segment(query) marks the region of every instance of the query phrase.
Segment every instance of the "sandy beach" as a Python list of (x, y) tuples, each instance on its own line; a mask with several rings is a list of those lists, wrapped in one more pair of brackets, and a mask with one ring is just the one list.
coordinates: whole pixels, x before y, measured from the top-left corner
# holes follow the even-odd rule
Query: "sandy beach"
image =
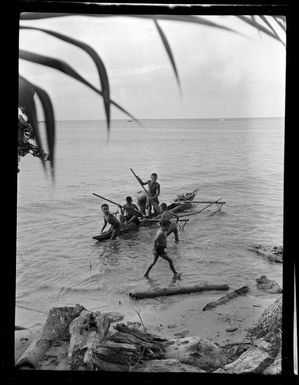
[[(262, 314), (264, 310), (278, 298), (282, 294), (264, 294), (254, 295), (254, 287), (252, 287), (249, 294), (235, 298), (227, 303), (207, 311), (202, 311), (202, 309), (208, 302), (212, 302), (224, 294), (215, 293), (206, 295), (195, 294), (181, 295), (182, 299), (180, 303), (171, 304), (168, 297), (161, 299), (156, 299), (157, 305), (157, 311), (147, 311), (145, 307), (142, 311), (140, 301), (134, 301), (133, 305), (128, 307), (124, 304), (120, 304), (119, 309), (113, 309), (122, 314), (126, 314), (123, 322), (140, 322), (140, 316), (144, 325), (149, 333), (152, 333), (168, 339), (189, 336), (198, 336), (216, 344), (220, 346), (242, 342), (249, 329), (253, 327)], [(66, 367), (66, 359), (68, 344), (60, 345), (49, 349), (44, 358), (40, 363), (40, 369), (53, 370), (64, 370)], [(15, 361), (17, 361), (30, 344), (39, 331), (39, 328), (29, 330), (20, 330), (15, 332)]]

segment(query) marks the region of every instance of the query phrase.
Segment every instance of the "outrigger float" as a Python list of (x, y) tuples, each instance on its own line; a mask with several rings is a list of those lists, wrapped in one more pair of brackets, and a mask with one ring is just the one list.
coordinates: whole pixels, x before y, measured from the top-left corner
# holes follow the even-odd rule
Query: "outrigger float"
[[(215, 205), (217, 209), (216, 212), (221, 211), (222, 207), (225, 202), (221, 201), (222, 197), (215, 201), (200, 201), (194, 200), (197, 193), (198, 189), (193, 191), (185, 194), (179, 194), (172, 204), (168, 204), (168, 209), (175, 213), (181, 213), (191, 209), (196, 204), (205, 204), (207, 205), (197, 211), (188, 213), (182, 215), (178, 215), (179, 217), (177, 220), (179, 225), (182, 230), (189, 219), (186, 219), (185, 217), (201, 213), (210, 206)], [(126, 225), (125, 224), (118, 234), (120, 235), (128, 233), (138, 230), (140, 226), (151, 226), (157, 224), (161, 218), (155, 217), (149, 218), (145, 217), (140, 219), (140, 225), (137, 225), (133, 223)], [(100, 242), (111, 238), (111, 231), (109, 230), (93, 237), (92, 238)], [(121, 208), (123, 208), (123, 206), (119, 204), (97, 194), (93, 193), (96, 196), (107, 201), (116, 205)]]

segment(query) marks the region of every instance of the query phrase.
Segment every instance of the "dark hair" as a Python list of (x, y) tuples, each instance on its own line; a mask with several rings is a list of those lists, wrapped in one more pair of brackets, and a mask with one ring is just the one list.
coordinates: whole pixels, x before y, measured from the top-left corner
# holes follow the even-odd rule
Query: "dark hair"
[(171, 223), (171, 221), (167, 219), (163, 218), (159, 221), (160, 226), (169, 226)]
[(158, 177), (156, 173), (152, 173), (151, 176), (155, 176), (157, 178)]
[(166, 209), (167, 208), (167, 204), (165, 203), (161, 203), (160, 205), (161, 209)]
[(105, 203), (101, 205), (101, 208), (108, 207), (109, 209), (109, 205), (106, 203)]
[(132, 197), (131, 196), (127, 196), (126, 199), (127, 202), (132, 202)]

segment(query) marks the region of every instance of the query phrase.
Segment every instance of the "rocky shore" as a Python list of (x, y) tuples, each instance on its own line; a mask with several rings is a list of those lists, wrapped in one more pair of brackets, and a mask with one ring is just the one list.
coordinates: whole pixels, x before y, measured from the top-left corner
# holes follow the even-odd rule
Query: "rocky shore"
[[(52, 308), (41, 330), (16, 330), (15, 360), (17, 369), (60, 370), (91, 370), (145, 372), (199, 372), (236, 374), (245, 373), (279, 374), (281, 370), (281, 352), (282, 290), (278, 284), (264, 276), (259, 276), (250, 286), (244, 286), (225, 295), (211, 294), (213, 301), (208, 302), (200, 296), (193, 295), (184, 297), (181, 307), (167, 312), (160, 311), (160, 317), (136, 312), (137, 318), (124, 321), (124, 316), (119, 312), (109, 312), (105, 313), (89, 311), (81, 305)], [(263, 293), (263, 296), (255, 296), (256, 292)], [(277, 252), (278, 248), (271, 251)]]

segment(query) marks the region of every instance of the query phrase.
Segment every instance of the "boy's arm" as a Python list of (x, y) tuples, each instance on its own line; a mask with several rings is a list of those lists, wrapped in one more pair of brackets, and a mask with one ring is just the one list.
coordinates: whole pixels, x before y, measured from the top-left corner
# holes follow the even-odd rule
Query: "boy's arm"
[(139, 213), (141, 216), (142, 214), (139, 208), (136, 204), (132, 204), (134, 205), (134, 209), (138, 212), (136, 213)]
[(139, 182), (143, 185), (144, 185), (148, 184), (150, 180), (149, 180), (145, 182), (143, 182), (139, 176), (136, 176)]
[(153, 198), (158, 198), (158, 197), (160, 193), (160, 185), (158, 182), (157, 185), (155, 192), (156, 190), (155, 196), (154, 194)]
[(107, 222), (105, 218), (104, 219), (104, 224), (101, 230), (102, 233), (105, 228), (107, 224)]

